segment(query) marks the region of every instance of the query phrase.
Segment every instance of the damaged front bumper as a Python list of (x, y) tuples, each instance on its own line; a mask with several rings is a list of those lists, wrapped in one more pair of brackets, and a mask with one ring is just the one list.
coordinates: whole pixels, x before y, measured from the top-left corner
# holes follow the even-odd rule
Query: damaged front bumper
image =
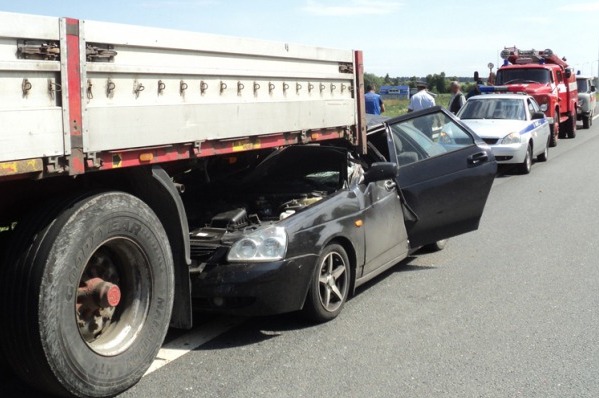
[(270, 315), (294, 311), (302, 308), (305, 300), (309, 284), (317, 259), (317, 254), (310, 254), (278, 261), (267, 262), (212, 264), (207, 264), (200, 273), (192, 273), (192, 293), (194, 301), (194, 308), (203, 311), (249, 316), (264, 315)]

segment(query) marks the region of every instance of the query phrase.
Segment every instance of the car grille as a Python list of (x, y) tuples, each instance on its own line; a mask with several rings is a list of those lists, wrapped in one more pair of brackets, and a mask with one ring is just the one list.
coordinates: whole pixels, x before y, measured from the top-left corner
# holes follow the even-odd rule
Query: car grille
[(190, 249), (190, 254), (191, 258), (198, 260), (200, 262), (204, 262), (211, 258), (218, 250), (221, 246), (215, 245), (199, 244), (191, 240)]
[(495, 138), (483, 138), (483, 141), (489, 145), (494, 145), (498, 143), (499, 139)]

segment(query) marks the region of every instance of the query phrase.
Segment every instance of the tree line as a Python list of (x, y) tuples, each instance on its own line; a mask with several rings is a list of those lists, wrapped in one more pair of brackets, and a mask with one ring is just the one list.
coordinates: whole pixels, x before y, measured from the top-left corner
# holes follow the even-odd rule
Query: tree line
[(475, 83), (472, 77), (447, 77), (443, 71), (439, 74), (430, 74), (425, 77), (419, 77), (415, 76), (409, 77), (390, 77), (388, 73), (384, 77), (369, 73), (364, 73), (364, 78), (365, 86), (371, 85), (376, 88), (376, 92), (383, 85), (399, 86), (402, 85), (408, 86), (411, 88), (415, 88), (418, 81), (423, 81), (427, 83), (430, 91), (441, 94), (450, 92), (449, 88), (452, 81), (456, 81), (460, 82), (463, 92), (468, 92)]

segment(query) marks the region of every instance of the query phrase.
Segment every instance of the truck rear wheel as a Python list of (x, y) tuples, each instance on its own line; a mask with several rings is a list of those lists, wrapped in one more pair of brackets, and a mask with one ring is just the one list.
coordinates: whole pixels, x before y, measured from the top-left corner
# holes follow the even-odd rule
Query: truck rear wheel
[[(560, 124), (558, 119), (557, 121), (555, 117), (554, 116), (554, 121), (550, 126), (550, 147), (556, 147), (557, 145), (558, 137), (562, 137), (560, 135)], [(556, 115), (558, 114), (557, 112)]]
[(576, 114), (570, 114), (567, 120), (564, 122), (560, 124), (560, 138), (575, 138), (576, 136)]
[(590, 114), (588, 115), (583, 115), (582, 117), (583, 127), (584, 129), (588, 129), (590, 126), (591, 115)]
[(73, 201), (69, 205), (22, 222), (18, 226), (26, 231), (27, 241), (17, 241), (4, 265), (0, 293), (4, 302), (14, 303), (2, 309), (3, 330), (2, 334), (3, 349), (11, 366), (20, 377), (38, 389), (60, 396), (100, 397), (113, 396), (134, 385), (143, 375), (154, 359), (167, 332), (172, 306), (174, 285), (172, 256), (167, 236), (157, 217), (147, 205), (132, 195), (109, 191)]
[(573, 139), (576, 138), (577, 126), (577, 117), (575, 112), (570, 115), (570, 116), (567, 122), (568, 126), (567, 130), (569, 139)]

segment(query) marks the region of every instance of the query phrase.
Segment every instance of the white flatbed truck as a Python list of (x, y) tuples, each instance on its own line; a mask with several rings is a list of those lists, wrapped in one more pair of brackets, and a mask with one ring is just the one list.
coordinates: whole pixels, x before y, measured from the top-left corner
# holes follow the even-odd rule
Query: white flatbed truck
[(230, 158), (262, 149), (334, 139), (346, 139), (363, 152), (366, 146), (363, 101), (362, 53), (358, 51), (333, 49), (66, 18), (0, 13), (0, 302), (0, 362), (39, 390), (58, 396), (112, 396), (136, 384), (153, 361), (169, 326), (188, 329), (192, 324), (189, 271), (190, 263), (189, 222), (176, 175), (216, 157)]

